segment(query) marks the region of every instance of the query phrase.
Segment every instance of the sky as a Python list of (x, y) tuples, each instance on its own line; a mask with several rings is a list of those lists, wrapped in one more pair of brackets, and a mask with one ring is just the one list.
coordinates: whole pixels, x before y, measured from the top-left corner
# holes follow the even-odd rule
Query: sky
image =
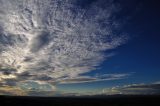
[(31, 0), (0, 0), (0, 95), (34, 96), (72, 96), (95, 95), (134, 94), (160, 94), (160, 41), (160, 13), (159, 15), (160, 9), (158, 0), (110, 0)]

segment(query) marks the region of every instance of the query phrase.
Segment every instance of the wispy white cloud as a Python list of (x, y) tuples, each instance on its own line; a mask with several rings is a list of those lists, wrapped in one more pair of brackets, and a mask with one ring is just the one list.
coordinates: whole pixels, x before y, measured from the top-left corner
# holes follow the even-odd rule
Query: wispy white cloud
[(121, 86), (110, 88), (106, 88), (102, 90), (102, 94), (109, 95), (119, 94), (128, 95), (159, 95), (160, 93), (160, 89), (159, 91), (160, 87), (160, 84), (150, 83), (152, 84), (147, 84), (141, 83), (143, 84), (133, 84)]
[(113, 33), (119, 30), (115, 25), (120, 24), (117, 21), (112, 19), (112, 17), (119, 8), (111, 1), (106, 2), (107, 6), (103, 8), (98, 5), (102, 2), (101, 1), (95, 2), (90, 6), (86, 9), (74, 4), (76, 2), (65, 0), (62, 1), (52, 0), (0, 0), (0, 56), (0, 70), (4, 69), (9, 71), (13, 68), (15, 71), (4, 76), (4, 73), (0, 73), (0, 80), (4, 81), (7, 79), (14, 79), (16, 83), (27, 82), (29, 81), (51, 83), (73, 83), (107, 80), (112, 80), (124, 78), (125, 75), (118, 76), (118, 75), (106, 76), (105, 75), (103, 79), (102, 76), (80, 76), (83, 74), (95, 69), (101, 63), (110, 56), (110, 53), (106, 54), (102, 53), (105, 51), (116, 48), (116, 47), (121, 45), (126, 42), (126, 37), (120, 34)]
[(90, 82), (103, 81), (107, 81), (118, 80), (126, 78), (132, 74), (103, 74), (105, 75), (91, 76), (81, 76), (74, 78), (68, 78), (60, 79), (59, 83), (61, 84), (76, 83), (81, 83)]

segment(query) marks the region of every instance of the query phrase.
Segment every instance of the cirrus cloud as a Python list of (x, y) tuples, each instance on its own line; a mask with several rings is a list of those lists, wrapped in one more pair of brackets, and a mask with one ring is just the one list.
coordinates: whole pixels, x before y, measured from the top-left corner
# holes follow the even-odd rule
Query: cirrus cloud
[(46, 84), (67, 83), (95, 81), (102, 80), (110, 80), (121, 79), (126, 75), (119, 77), (108, 77), (102, 78), (102, 76), (82, 76), (82, 74), (95, 70), (97, 66), (110, 56), (110, 52), (109, 54), (103, 52), (117, 47), (121, 45), (125, 42), (127, 38), (124, 34), (120, 33), (120, 23), (116, 20), (113, 19), (113, 17), (120, 8), (111, 0), (105, 3), (106, 6), (98, 6), (104, 4), (101, 0), (93, 3), (88, 8), (77, 5), (75, 1), (61, 0), (60, 1), (54, 0), (0, 0), (0, 81), (4, 82), (7, 80), (13, 80), (12, 84), (13, 83), (17, 83), (17, 85), (21, 83), (28, 83), (28, 81), (37, 82), (37, 84), (41, 85), (39, 82), (42, 82)]

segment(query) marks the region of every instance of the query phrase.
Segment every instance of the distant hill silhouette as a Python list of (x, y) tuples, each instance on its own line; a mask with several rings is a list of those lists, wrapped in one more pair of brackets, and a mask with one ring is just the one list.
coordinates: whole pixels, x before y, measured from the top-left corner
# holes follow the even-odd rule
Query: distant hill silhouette
[(88, 96), (82, 97), (84, 96), (74, 97), (42, 97), (18, 96), (0, 96), (0, 98), (2, 106), (7, 106), (5, 105), (14, 106), (12, 105), (19, 106), (94, 106), (131, 106), (156, 106), (160, 105), (160, 96), (158, 95), (145, 95), (147, 96), (141, 95), (137, 95), (133, 96), (129, 95), (115, 95), (113, 96)]

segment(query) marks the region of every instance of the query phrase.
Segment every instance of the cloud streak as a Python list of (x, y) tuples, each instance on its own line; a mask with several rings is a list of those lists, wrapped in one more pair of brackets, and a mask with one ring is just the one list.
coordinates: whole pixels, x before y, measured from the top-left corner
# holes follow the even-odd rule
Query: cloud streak
[(132, 74), (103, 74), (105, 75), (93, 76), (82, 76), (74, 78), (68, 78), (60, 79), (60, 82), (58, 83), (62, 84), (75, 83), (81, 83), (90, 82), (103, 81), (107, 81), (118, 80), (126, 78)]
[(115, 34), (116, 31), (120, 31), (118, 27), (117, 29), (118, 21), (112, 19), (113, 15), (119, 10), (113, 2), (114, 1), (109, 1), (104, 4), (108, 5), (103, 8), (98, 5), (103, 4), (101, 0), (97, 2), (93, 2), (87, 9), (76, 4), (76, 2), (65, 0), (61, 1), (53, 0), (10, 0), (0, 0), (0, 67), (0, 79), (2, 82), (9, 79), (13, 79), (18, 84), (23, 82), (25, 83), (29, 81), (38, 82), (42, 82), (48, 84), (53, 83), (71, 83), (86, 82), (102, 80), (110, 80), (119, 79), (123, 77), (107, 77), (101, 78), (102, 76), (95, 77), (87, 76), (80, 76), (82, 74), (95, 70), (97, 66), (110, 56), (110, 54), (104, 54), (103, 52), (108, 50), (113, 49), (121, 45), (126, 41), (126, 37), (121, 34)]
[(157, 84), (153, 83), (151, 84), (135, 84), (127, 85), (120, 87), (114, 87), (110, 89), (109, 88), (107, 89), (103, 89), (102, 94), (111, 95), (117, 94), (130, 95), (159, 95), (160, 93), (160, 84)]

